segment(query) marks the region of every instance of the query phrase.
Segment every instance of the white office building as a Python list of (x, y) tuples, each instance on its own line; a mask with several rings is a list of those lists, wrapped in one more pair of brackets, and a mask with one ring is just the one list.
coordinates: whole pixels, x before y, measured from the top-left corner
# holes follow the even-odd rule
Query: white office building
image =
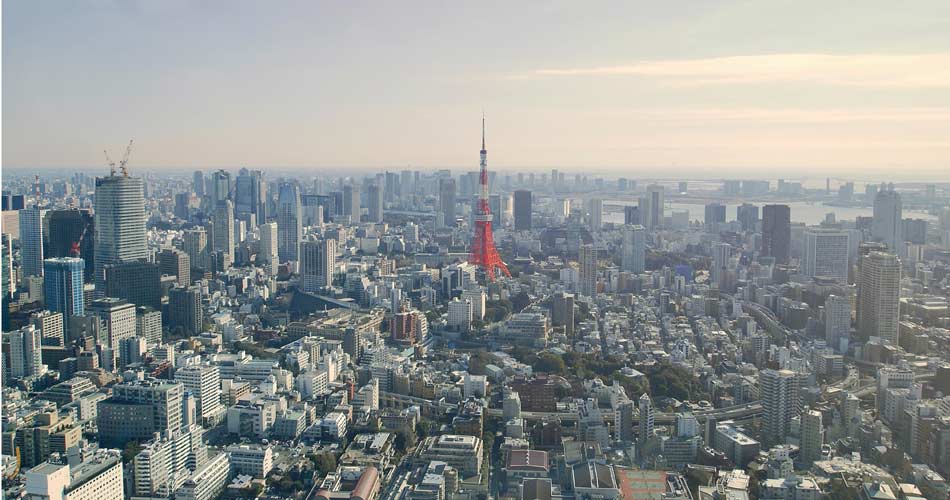
[(232, 445), (227, 448), (227, 451), (230, 456), (230, 462), (232, 466), (237, 473), (251, 476), (255, 478), (262, 479), (268, 475), (273, 466), (273, 453), (270, 446), (256, 445)]
[(852, 315), (851, 298), (837, 295), (830, 295), (826, 298), (824, 306), (825, 338), (828, 345), (839, 351), (846, 350), (846, 347), (842, 348), (842, 340), (846, 341), (850, 336), (850, 331)]
[(225, 410), (221, 403), (221, 393), (219, 369), (217, 365), (202, 363), (194, 363), (175, 370), (174, 380), (181, 382), (186, 391), (190, 392), (195, 397), (197, 416), (200, 422), (214, 423), (220, 419)]
[(272, 275), (276, 275), (279, 263), (278, 250), (278, 227), (276, 222), (268, 222), (259, 225), (260, 247), (257, 257), (257, 264), (262, 266)]
[(229, 455), (225, 453), (221, 453), (211, 458), (194, 472), (175, 493), (175, 500), (211, 500), (218, 497), (227, 485), (230, 473)]
[(804, 252), (801, 269), (801, 274), (810, 277), (825, 277), (834, 278), (845, 283), (848, 279), (849, 261), (849, 234), (841, 230), (818, 228), (807, 228), (804, 233)]
[(448, 303), (447, 322), (447, 327), (460, 331), (468, 331), (471, 327), (473, 319), (473, 308), (471, 302), (467, 300), (462, 301), (457, 298)]

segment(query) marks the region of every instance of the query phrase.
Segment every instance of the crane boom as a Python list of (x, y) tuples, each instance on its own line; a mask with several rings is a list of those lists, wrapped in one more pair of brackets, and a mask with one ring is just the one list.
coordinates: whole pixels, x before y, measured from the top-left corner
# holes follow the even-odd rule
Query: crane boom
[(133, 144), (133, 140), (130, 139), (129, 143), (125, 151), (125, 153), (119, 165), (121, 171), (123, 176), (128, 177), (127, 164), (129, 160)]
[(110, 157), (107, 150), (103, 150), (103, 152), (106, 158), (107, 162), (107, 164), (110, 168), (110, 175), (115, 175), (115, 172), (116, 164)]

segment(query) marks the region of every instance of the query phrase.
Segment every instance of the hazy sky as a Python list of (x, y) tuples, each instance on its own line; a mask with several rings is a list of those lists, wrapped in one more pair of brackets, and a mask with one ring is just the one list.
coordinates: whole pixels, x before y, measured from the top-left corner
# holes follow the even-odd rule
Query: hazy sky
[(623, 171), (730, 171), (770, 176), (769, 167), (800, 167), (795, 172), (899, 172), (903, 169), (950, 179), (950, 1), (692, 1), (595, 2), (235, 1), (54, 1), (7, 0), (3, 2), (3, 167), (104, 167), (103, 148), (118, 156), (130, 137), (136, 141), (131, 168), (245, 166), (270, 167), (477, 167), (480, 113), (487, 114), (489, 162), (494, 169), (554, 166)]

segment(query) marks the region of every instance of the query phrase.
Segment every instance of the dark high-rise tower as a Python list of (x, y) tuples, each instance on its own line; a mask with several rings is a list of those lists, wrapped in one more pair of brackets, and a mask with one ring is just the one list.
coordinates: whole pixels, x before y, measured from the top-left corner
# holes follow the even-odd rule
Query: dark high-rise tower
[(790, 209), (788, 205), (765, 205), (763, 209), (762, 224), (762, 240), (761, 255), (771, 257), (779, 264), (788, 264), (791, 240)]
[(488, 175), (487, 166), (487, 150), (485, 144), (485, 122), (483, 117), (482, 147), (480, 153), (479, 196), (476, 208), (474, 234), (471, 249), (470, 262), (481, 267), (489, 280), (494, 280), (496, 268), (507, 276), (511, 276), (509, 271), (499, 255), (493, 241), (492, 224), (492, 216), (489, 204)]
[(70, 210), (52, 210), (47, 213), (47, 219), (49, 231), (48, 245), (44, 249), (46, 258), (81, 257), (85, 261), (84, 278), (87, 282), (94, 282), (94, 219), (89, 210), (72, 209)]
[(439, 180), (439, 206), (437, 216), (442, 218), (437, 221), (444, 227), (450, 227), (455, 225), (456, 185), (454, 178), (444, 178)]
[(516, 190), (513, 195), (514, 228), (519, 231), (524, 230), (531, 230), (532, 226), (532, 192), (529, 190)]

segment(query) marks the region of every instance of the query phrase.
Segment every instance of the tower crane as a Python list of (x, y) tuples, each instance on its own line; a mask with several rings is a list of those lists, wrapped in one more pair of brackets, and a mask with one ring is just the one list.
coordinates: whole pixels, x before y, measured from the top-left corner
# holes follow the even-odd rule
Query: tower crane
[(130, 139), (129, 143), (125, 151), (123, 158), (119, 163), (119, 167), (123, 176), (128, 177), (127, 163), (128, 163), (131, 152), (133, 142), (134, 141)]
[(106, 158), (107, 162), (107, 164), (110, 168), (110, 176), (114, 176), (116, 171), (115, 168), (116, 168), (116, 164), (110, 157), (107, 151), (108, 150), (103, 150), (103, 152)]
[(82, 224), (83, 228), (78, 240), (72, 242), (71, 244), (70, 255), (74, 257), (79, 257), (81, 254), (81, 245), (85, 237), (88, 232), (88, 225)]
[[(132, 148), (133, 140), (130, 140), (127, 146), (122, 159), (118, 164), (118, 167), (124, 177), (128, 177), (127, 165), (129, 160)], [(116, 174), (116, 168), (117, 164), (111, 158), (107, 150), (103, 150), (105, 156), (107, 161), (107, 164), (110, 168), (110, 175), (113, 176)]]

